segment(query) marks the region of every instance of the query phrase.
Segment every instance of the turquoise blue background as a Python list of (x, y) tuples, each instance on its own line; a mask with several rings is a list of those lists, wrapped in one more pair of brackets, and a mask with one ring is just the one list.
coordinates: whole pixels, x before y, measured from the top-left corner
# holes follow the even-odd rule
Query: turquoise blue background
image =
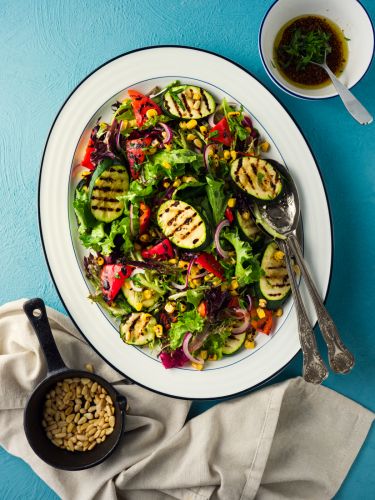
[[(148, 45), (169, 44), (189, 45), (214, 51), (236, 61), (257, 76), (280, 100), (296, 119), (311, 145), (320, 166), (328, 194), (334, 227), (334, 255), (332, 279), (327, 304), (345, 339), (354, 352), (358, 364), (349, 376), (330, 375), (325, 384), (375, 411), (374, 385), (375, 363), (373, 316), (375, 292), (374, 280), (375, 272), (374, 230), (375, 210), (375, 124), (364, 129), (350, 118), (338, 98), (315, 102), (299, 100), (282, 92), (270, 81), (261, 64), (257, 44), (258, 30), (263, 16), (272, 2), (263, 0), (223, 2), (219, 0), (132, 1), (36, 0), (25, 1), (1, 0), (0, 5), (0, 117), (0, 215), (1, 254), (0, 277), (1, 303), (22, 297), (40, 296), (51, 306), (64, 311), (47, 269), (39, 236), (37, 213), (37, 188), (40, 163), (45, 142), (55, 116), (66, 98), (83, 78), (104, 62), (124, 52)], [(54, 499), (56, 495), (20, 460), (0, 449), (0, 498)], [(375, 442), (373, 429), (336, 498), (371, 498), (375, 489)], [(365, 77), (354, 89), (356, 95), (375, 115), (375, 75), (372, 67)], [(275, 381), (301, 374), (301, 359), (299, 355)], [(194, 405), (192, 414), (202, 411), (213, 404), (200, 402)], [(365, 0), (364, 5), (375, 19), (375, 1)]]

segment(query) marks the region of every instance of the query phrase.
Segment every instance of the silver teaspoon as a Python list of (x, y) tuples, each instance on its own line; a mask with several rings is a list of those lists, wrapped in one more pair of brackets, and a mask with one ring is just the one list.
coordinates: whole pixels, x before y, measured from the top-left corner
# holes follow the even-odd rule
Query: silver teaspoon
[(314, 305), (317, 314), (318, 322), (322, 335), (327, 345), (330, 366), (334, 372), (343, 374), (348, 372), (354, 367), (354, 357), (341, 340), (339, 333), (331, 317), (326, 309), (314, 283), (303, 257), (302, 252), (295, 234), (298, 225), (300, 214), (300, 205), (298, 192), (293, 179), (286, 168), (278, 163), (272, 162), (281, 175), (284, 179), (284, 194), (274, 203), (257, 203), (254, 208), (254, 214), (257, 220), (263, 227), (268, 232), (285, 243), (288, 248), (292, 250), (299, 266)]
[(370, 124), (373, 120), (372, 116), (352, 93), (344, 84), (342, 84), (328, 66), (326, 62), (326, 53), (325, 55), (323, 63), (319, 63), (311, 61), (311, 63), (318, 66), (322, 68), (326, 71), (339, 95), (344, 105), (348, 111), (356, 121), (363, 125)]

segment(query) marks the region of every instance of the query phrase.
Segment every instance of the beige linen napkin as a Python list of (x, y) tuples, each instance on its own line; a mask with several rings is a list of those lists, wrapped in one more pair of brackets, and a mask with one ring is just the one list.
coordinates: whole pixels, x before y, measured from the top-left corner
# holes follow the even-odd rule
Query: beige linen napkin
[[(44, 358), (35, 335), (22, 309), (24, 300), (20, 300), (0, 307), (0, 443), (11, 453), (24, 459), (42, 479), (64, 499), (74, 500), (123, 498), (132, 500), (191, 499), (201, 500), (208, 499), (234, 500), (239, 499), (331, 499), (339, 488), (366, 437), (374, 416), (371, 412), (329, 389), (308, 384), (299, 378), (268, 387), (241, 398), (222, 403), (184, 424), (191, 402), (160, 396), (137, 386), (118, 386), (119, 391), (127, 396), (130, 406), (126, 422), (126, 434), (122, 443), (112, 456), (102, 464), (86, 471), (68, 472), (53, 469), (40, 460), (29, 447), (23, 431), (23, 408), (28, 396), (38, 381), (42, 379), (46, 370)], [(56, 342), (64, 360), (70, 367), (83, 368), (86, 363), (93, 363), (95, 371), (111, 381), (121, 379), (84, 341), (69, 319), (48, 307), (48, 313)]]

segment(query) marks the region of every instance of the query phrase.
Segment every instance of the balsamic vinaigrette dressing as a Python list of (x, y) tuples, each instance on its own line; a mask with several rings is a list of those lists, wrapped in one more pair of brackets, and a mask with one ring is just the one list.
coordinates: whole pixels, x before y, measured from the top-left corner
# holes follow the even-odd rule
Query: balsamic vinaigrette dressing
[(337, 76), (341, 74), (346, 64), (348, 56), (348, 45), (342, 30), (334, 23), (330, 20), (326, 18), (314, 15), (305, 15), (288, 21), (280, 30), (275, 38), (274, 47), (274, 60), (279, 70), (287, 81), (297, 86), (304, 88), (320, 88), (328, 85), (331, 81), (324, 69), (310, 63), (303, 69), (298, 69), (294, 63), (285, 66), (285, 57), (279, 48), (284, 45), (289, 45), (294, 33), (298, 29), (304, 33), (319, 30), (330, 35), (328, 42), (331, 48), (331, 52), (327, 56), (326, 62), (329, 67)]

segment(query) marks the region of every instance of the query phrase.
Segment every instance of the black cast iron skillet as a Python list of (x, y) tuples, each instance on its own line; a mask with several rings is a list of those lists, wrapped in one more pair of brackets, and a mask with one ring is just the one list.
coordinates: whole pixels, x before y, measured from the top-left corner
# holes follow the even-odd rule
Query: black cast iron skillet
[[(117, 392), (110, 383), (96, 374), (82, 370), (70, 369), (64, 364), (56, 345), (52, 334), (43, 300), (38, 297), (25, 302), (23, 308), (31, 323), (37, 336), (46, 359), (48, 371), (45, 379), (40, 382), (31, 395), (24, 410), (24, 429), (30, 445), (35, 453), (48, 464), (56, 468), (67, 470), (80, 470), (92, 467), (102, 462), (115, 450), (124, 434), (126, 407), (126, 398)], [(92, 450), (81, 452), (77, 451), (73, 452), (59, 448), (49, 440), (42, 425), (44, 404), (46, 395), (58, 382), (66, 378), (75, 378), (73, 377), (89, 378), (104, 387), (112, 399), (115, 407), (115, 429), (102, 443), (97, 444)]]

